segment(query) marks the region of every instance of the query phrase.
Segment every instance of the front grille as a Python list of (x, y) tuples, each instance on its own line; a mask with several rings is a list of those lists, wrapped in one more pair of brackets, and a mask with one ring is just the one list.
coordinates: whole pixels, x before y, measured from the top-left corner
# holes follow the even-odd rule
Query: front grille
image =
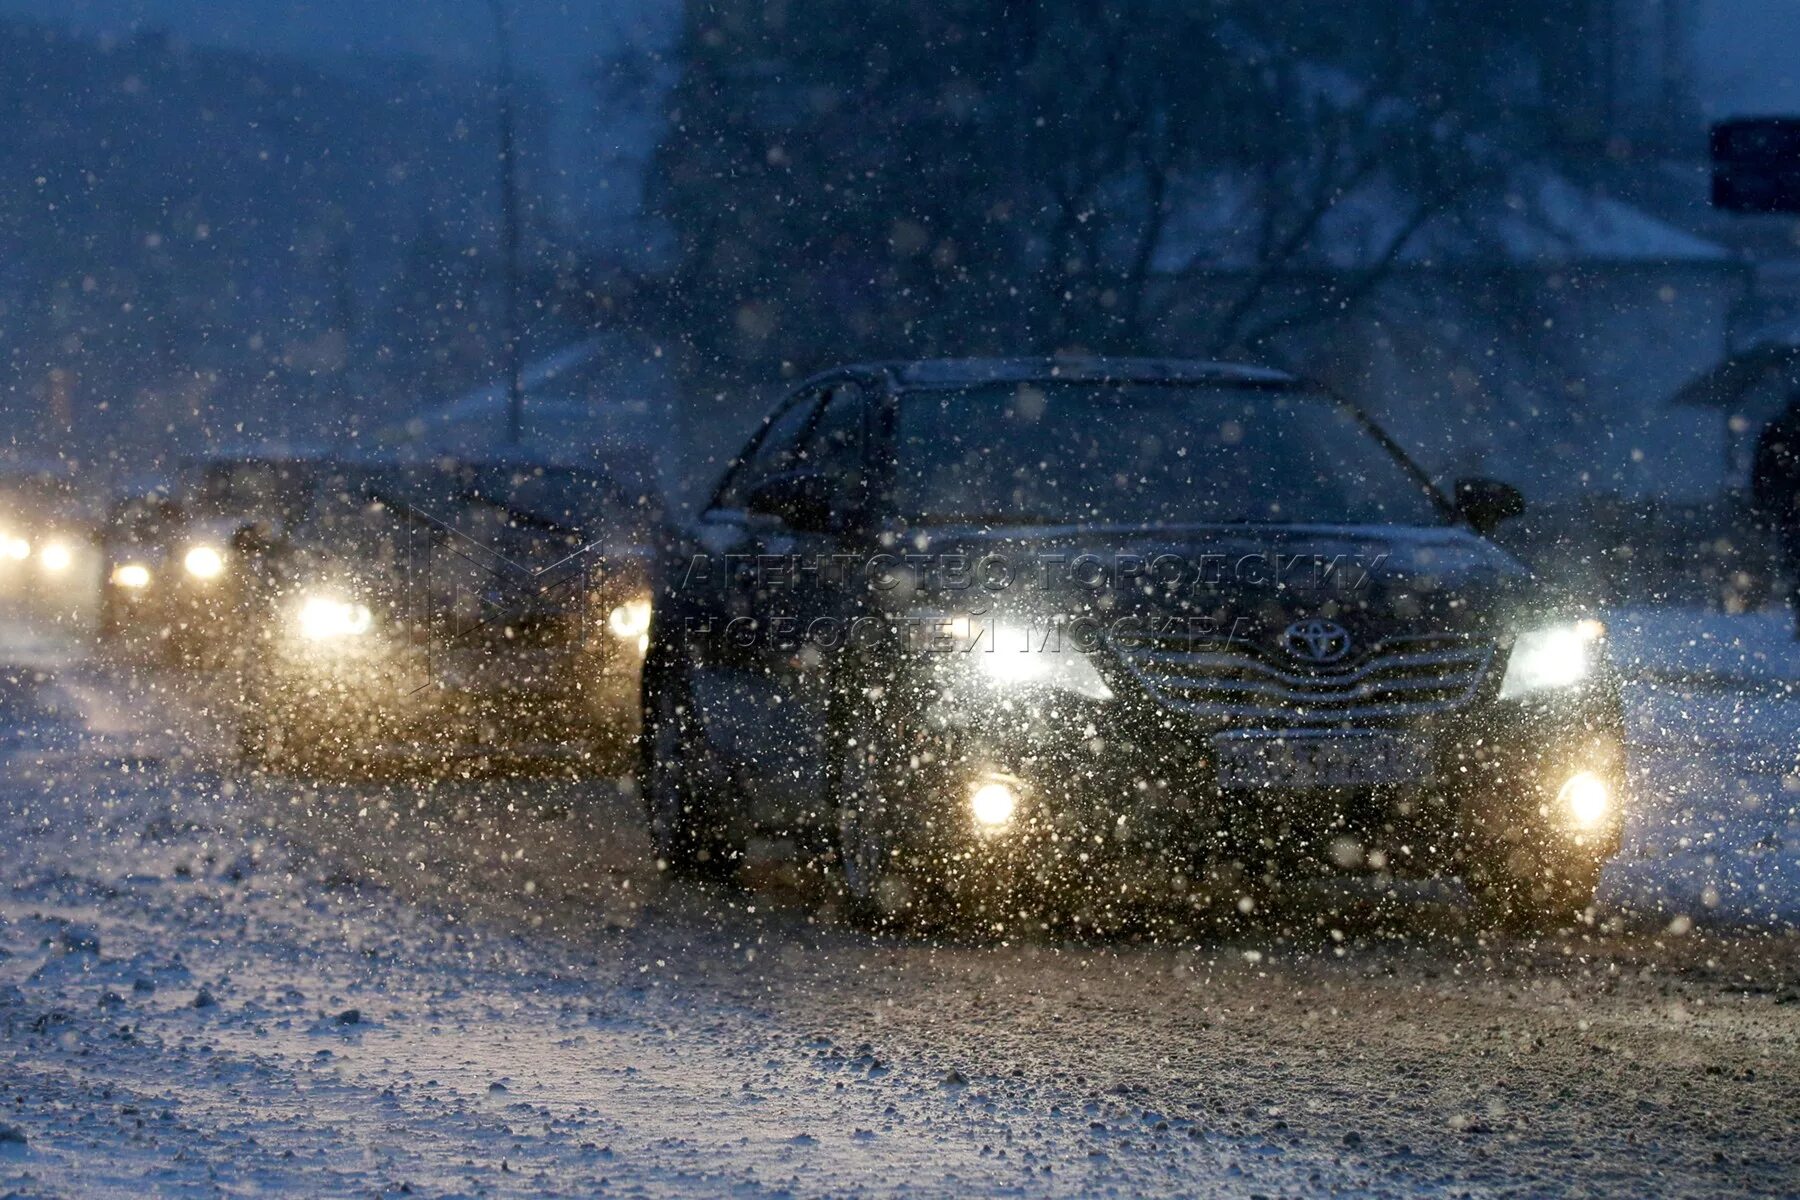
[(548, 648), (568, 646), (580, 640), (583, 628), (579, 613), (544, 612), (526, 608), (492, 610), (461, 632), (461, 639), (472, 645), (481, 645), (493, 648)]
[(1330, 723), (1408, 718), (1457, 710), (1472, 701), (1494, 657), (1493, 643), (1448, 633), (1387, 637), (1346, 662), (1320, 667), (1301, 663), (1275, 648), (1264, 649), (1244, 640), (1175, 633), (1116, 636), (1111, 643), (1118, 660), (1153, 699), (1166, 708), (1198, 716), (1251, 722)]

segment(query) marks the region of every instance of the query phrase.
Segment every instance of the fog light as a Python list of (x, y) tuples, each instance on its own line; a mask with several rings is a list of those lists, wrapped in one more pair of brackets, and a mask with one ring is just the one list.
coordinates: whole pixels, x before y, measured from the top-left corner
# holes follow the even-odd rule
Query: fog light
[(970, 797), (970, 811), (978, 826), (991, 830), (1001, 828), (1011, 822), (1017, 808), (1017, 793), (1011, 785), (997, 780), (992, 780), (975, 785)]
[(1558, 803), (1580, 828), (1592, 828), (1606, 821), (1612, 807), (1610, 789), (1601, 777), (1591, 771), (1581, 771), (1571, 776), (1558, 791)]
[(116, 567), (112, 573), (111, 580), (117, 586), (134, 590), (146, 588), (151, 583), (151, 574), (148, 567), (140, 563), (125, 563)]

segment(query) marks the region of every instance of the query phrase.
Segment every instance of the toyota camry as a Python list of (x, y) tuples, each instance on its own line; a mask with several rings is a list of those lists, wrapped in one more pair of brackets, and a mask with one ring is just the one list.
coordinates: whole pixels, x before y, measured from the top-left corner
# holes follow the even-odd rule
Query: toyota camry
[(1251, 910), (1296, 878), (1346, 874), (1457, 879), (1492, 919), (1533, 924), (1573, 918), (1590, 904), (1601, 865), (1618, 847), (1625, 781), (1619, 694), (1600, 620), (1549, 591), (1487, 535), (1523, 505), (1509, 485), (1467, 478), (1443, 493), (1364, 415), (1316, 385), (1265, 369), (1164, 360), (963, 360), (851, 366), (805, 382), (767, 419), (692, 525), (655, 610), (645, 674), (641, 778), (660, 860), (672, 871), (728, 871), (752, 836), (776, 834), (823, 847), (855, 909), (871, 919), (964, 920), (1005, 928), (1038, 915), (1167, 902)]

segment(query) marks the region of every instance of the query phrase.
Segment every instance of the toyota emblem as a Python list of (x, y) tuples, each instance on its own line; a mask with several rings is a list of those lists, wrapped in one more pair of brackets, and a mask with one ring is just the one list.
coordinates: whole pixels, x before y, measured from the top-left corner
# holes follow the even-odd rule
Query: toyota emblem
[(1348, 631), (1336, 622), (1320, 619), (1307, 619), (1292, 623), (1282, 632), (1281, 643), (1294, 658), (1317, 664), (1334, 663), (1344, 658), (1351, 650), (1351, 639)]

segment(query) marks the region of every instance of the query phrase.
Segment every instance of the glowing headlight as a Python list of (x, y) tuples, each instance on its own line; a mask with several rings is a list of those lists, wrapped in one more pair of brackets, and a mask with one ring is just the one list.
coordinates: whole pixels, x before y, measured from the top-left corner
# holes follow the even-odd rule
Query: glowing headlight
[(1016, 811), (1018, 799), (1016, 789), (1006, 781), (990, 779), (973, 785), (970, 796), (970, 813), (979, 827), (988, 830), (995, 830), (1005, 826), (1011, 822)]
[(639, 639), (647, 634), (651, 618), (651, 602), (647, 599), (634, 599), (614, 607), (608, 615), (607, 622), (608, 629), (614, 636), (627, 641)]
[(223, 554), (216, 548), (208, 545), (197, 545), (187, 551), (183, 560), (184, 569), (197, 579), (208, 580), (215, 578), (223, 572), (225, 565)]
[(1025, 644), (1036, 639), (1013, 630), (1015, 637), (998, 637), (997, 643), (978, 644), (966, 653), (982, 676), (999, 688), (1046, 687), (1068, 692), (1098, 701), (1109, 701), (1115, 697), (1087, 654), (1068, 644), (1057, 645), (1054, 638), (1047, 644)]
[(62, 542), (49, 542), (42, 547), (39, 554), (39, 563), (43, 570), (49, 573), (58, 574), (68, 569), (73, 564), (73, 553), (69, 546)]
[(0, 538), (0, 551), (8, 558), (14, 560), (23, 560), (29, 557), (31, 549), (29, 541), (23, 538), (7, 535)]
[(1611, 790), (1601, 777), (1591, 771), (1582, 771), (1573, 775), (1563, 784), (1558, 793), (1558, 804), (1576, 826), (1583, 829), (1591, 829), (1604, 823), (1609, 816), (1612, 806)]
[(1518, 635), (1512, 650), (1500, 694), (1502, 699), (1513, 699), (1573, 686), (1587, 678), (1593, 669), (1605, 631), (1604, 623), (1591, 619), (1577, 621), (1529, 630)]
[(994, 690), (1048, 689), (1066, 692), (1097, 701), (1110, 701), (1115, 697), (1086, 652), (1077, 646), (1070, 631), (1053, 623), (1046, 625), (1006, 624), (996, 618), (923, 612), (908, 615), (905, 619), (917, 646), (930, 652), (952, 676), (975, 677)]
[(366, 634), (373, 626), (372, 612), (367, 605), (330, 596), (316, 595), (304, 600), (297, 612), (297, 622), (301, 635), (310, 640), (329, 640)]
[(134, 590), (143, 589), (149, 585), (152, 577), (149, 568), (143, 564), (134, 562), (117, 565), (111, 574), (111, 580), (116, 586)]

